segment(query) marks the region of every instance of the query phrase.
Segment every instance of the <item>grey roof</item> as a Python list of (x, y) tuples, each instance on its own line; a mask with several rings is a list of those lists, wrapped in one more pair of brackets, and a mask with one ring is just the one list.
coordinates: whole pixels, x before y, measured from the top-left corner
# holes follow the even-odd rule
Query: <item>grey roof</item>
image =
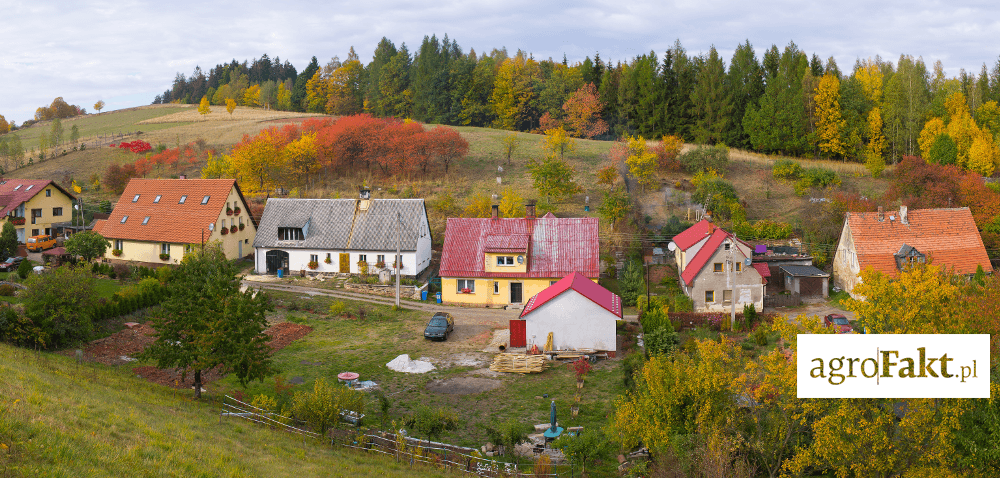
[[(401, 250), (415, 251), (420, 231), (420, 226), (427, 216), (423, 199), (371, 199), (367, 211), (358, 210), (358, 199), (308, 199), (272, 198), (267, 201), (254, 242), (254, 247), (391, 251), (396, 249), (396, 237), (395, 220), (401, 214), (400, 236)], [(303, 228), (304, 241), (278, 241), (278, 231), (279, 227)]]
[(795, 265), (782, 265), (778, 267), (788, 275), (795, 277), (829, 277), (829, 274), (813, 266)]

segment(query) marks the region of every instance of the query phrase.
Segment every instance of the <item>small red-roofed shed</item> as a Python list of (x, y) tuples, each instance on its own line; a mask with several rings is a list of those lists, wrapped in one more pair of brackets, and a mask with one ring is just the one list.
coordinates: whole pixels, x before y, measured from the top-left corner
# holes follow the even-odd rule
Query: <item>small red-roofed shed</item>
[(511, 347), (537, 345), (542, 349), (550, 331), (553, 335), (553, 344), (556, 350), (575, 350), (588, 349), (608, 352), (613, 355), (616, 351), (616, 321), (622, 319), (622, 305), (620, 297), (575, 271), (529, 299), (517, 320), (511, 320)]

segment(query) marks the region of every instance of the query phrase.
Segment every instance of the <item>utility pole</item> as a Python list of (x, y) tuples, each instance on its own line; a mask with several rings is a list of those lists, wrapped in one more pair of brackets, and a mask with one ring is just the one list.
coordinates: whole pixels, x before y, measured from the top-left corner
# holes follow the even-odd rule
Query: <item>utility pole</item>
[(395, 304), (397, 311), (400, 306), (400, 283), (401, 259), (400, 251), (401, 247), (400, 241), (401, 241), (400, 229), (401, 221), (401, 213), (397, 211), (396, 234), (396, 256), (394, 259), (395, 279), (396, 287)]
[(730, 246), (729, 253), (729, 258), (727, 270), (727, 285), (730, 289), (731, 295), (731, 331), (735, 331), (736, 318), (735, 313), (736, 315), (736, 296), (735, 277), (732, 277), (734, 273), (733, 269), (735, 268), (734, 253), (735, 243)]

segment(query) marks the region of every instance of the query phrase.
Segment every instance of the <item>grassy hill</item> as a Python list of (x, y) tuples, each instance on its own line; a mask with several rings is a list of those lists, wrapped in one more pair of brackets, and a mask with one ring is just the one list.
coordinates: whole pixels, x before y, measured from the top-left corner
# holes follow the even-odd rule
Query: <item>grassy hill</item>
[(0, 345), (0, 439), (0, 477), (165, 476), (218, 477), (344, 476), (445, 476), (439, 472), (428, 469), (412, 469), (392, 460), (326, 445), (236, 419), (218, 419), (219, 406), (211, 403), (190, 401), (191, 394), (148, 383), (127, 371), (89, 364), (79, 365), (71, 358)]

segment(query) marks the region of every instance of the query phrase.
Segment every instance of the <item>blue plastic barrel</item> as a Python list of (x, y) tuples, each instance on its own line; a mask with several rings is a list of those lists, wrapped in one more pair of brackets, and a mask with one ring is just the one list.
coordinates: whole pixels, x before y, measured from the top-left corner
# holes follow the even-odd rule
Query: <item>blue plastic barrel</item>
[(441, 293), (439, 292), (438, 291), (435, 295), (436, 299), (436, 302), (440, 304), (442, 302)]
[(428, 291), (426, 290), (422, 290), (421, 293), (421, 300), (426, 301), (428, 296)]
[(277, 272), (277, 276), (278, 278), (282, 278), (283, 276), (283, 271), (282, 269), (278, 269)]

